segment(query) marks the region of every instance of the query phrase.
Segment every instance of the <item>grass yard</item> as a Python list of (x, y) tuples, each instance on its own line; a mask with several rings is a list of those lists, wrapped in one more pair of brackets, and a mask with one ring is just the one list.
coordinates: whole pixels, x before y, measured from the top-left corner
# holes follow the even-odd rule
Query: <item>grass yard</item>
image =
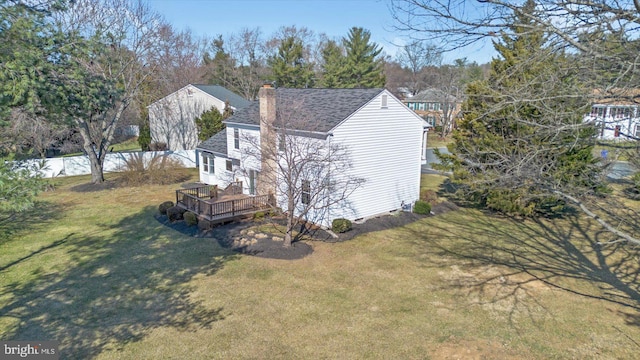
[[(288, 261), (267, 259), (235, 254), (218, 246), (214, 239), (189, 237), (161, 225), (153, 217), (160, 202), (173, 199), (176, 185), (113, 189), (94, 192), (74, 192), (74, 187), (89, 181), (89, 176), (61, 179), (55, 191), (41, 195), (40, 209), (0, 228), (0, 340), (60, 340), (62, 359), (201, 359), (224, 358), (294, 359), (321, 358), (350, 359), (543, 359), (634, 359), (640, 351), (640, 293), (638, 252), (629, 246), (599, 248), (594, 244), (607, 236), (596, 224), (579, 217), (550, 221), (522, 221), (486, 215), (477, 210), (464, 209), (421, 220), (405, 227), (367, 234), (342, 243), (311, 242), (315, 252), (302, 260)], [(423, 186), (435, 189), (444, 178), (438, 176), (424, 176)]]
[(451, 135), (445, 138), (440, 138), (440, 133), (435, 131), (436, 130), (432, 130), (427, 133), (427, 147), (431, 148), (435, 148), (446, 147), (452, 140)]

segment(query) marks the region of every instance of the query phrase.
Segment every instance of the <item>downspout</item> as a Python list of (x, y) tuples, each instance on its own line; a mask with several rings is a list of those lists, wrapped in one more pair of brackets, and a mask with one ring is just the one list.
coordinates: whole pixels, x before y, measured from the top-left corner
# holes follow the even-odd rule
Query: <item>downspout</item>
[(331, 228), (331, 208), (330, 204), (331, 204), (330, 198), (331, 194), (331, 167), (332, 159), (331, 155), (332, 143), (333, 133), (329, 133), (328, 135), (329, 149), (329, 154), (328, 158), (329, 160), (329, 164), (327, 176), (327, 191), (326, 202), (328, 228)]

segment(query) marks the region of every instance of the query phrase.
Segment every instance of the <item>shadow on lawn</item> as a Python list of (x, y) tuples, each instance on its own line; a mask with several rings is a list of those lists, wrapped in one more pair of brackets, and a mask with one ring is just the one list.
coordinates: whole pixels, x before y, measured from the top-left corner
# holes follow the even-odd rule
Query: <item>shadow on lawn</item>
[[(421, 233), (415, 233), (415, 239), (421, 247), (428, 246), (425, 250), (442, 256), (443, 260), (451, 256), (471, 261), (478, 273), (470, 275), (462, 282), (451, 282), (446, 286), (451, 286), (491, 303), (506, 301), (511, 303), (510, 320), (516, 312), (528, 314), (535, 322), (533, 313), (544, 308), (531, 293), (535, 288), (536, 279), (554, 288), (580, 295), (622, 305), (618, 313), (630, 325), (640, 326), (640, 290), (639, 253), (637, 248), (629, 244), (619, 243), (602, 246), (597, 243), (611, 240), (610, 235), (594, 222), (581, 220), (579, 215), (571, 215), (562, 220), (521, 221), (513, 219), (503, 218), (497, 221), (495, 216), (487, 215), (474, 211), (466, 211), (464, 216), (447, 216), (446, 225), (440, 226), (435, 222), (429, 224), (431, 230)], [(498, 271), (490, 265), (501, 265), (507, 268)]]
[(56, 204), (44, 201), (38, 201), (32, 209), (21, 213), (8, 214), (0, 212), (0, 244), (12, 239), (16, 236), (26, 231), (32, 231), (49, 223), (64, 216), (64, 209), (60, 206)]
[(211, 309), (190, 298), (191, 289), (185, 284), (197, 274), (211, 275), (236, 256), (216, 246), (215, 239), (204, 239), (181, 236), (160, 237), (166, 230), (153, 219), (154, 207), (147, 207), (141, 212), (125, 218), (115, 226), (105, 227), (106, 234), (81, 237), (74, 235), (67, 239), (65, 245), (74, 262), (79, 263), (58, 273), (42, 276), (37, 282), (8, 284), (0, 293), (0, 297), (13, 296), (0, 312), (0, 316), (20, 319), (15, 328), (6, 330), (7, 340), (60, 340), (62, 358), (91, 358), (106, 349), (116, 349), (128, 343), (138, 341), (155, 328), (172, 327), (185, 331), (207, 328), (214, 322), (224, 319), (221, 308)]

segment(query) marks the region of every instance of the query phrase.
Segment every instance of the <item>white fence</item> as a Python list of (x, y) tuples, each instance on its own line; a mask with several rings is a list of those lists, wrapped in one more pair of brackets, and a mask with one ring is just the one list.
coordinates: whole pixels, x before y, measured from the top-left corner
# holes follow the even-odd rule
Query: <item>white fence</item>
[[(118, 172), (129, 158), (142, 154), (143, 158), (146, 162), (157, 156), (166, 156), (179, 161), (187, 168), (196, 168), (196, 154), (195, 150), (180, 150), (178, 151), (160, 151), (136, 152), (108, 153), (105, 158), (104, 167), (104, 172)], [(45, 161), (45, 167), (39, 172), (45, 177), (85, 175), (91, 173), (90, 164), (89, 160), (87, 156), (75, 156), (73, 157), (49, 158), (42, 160), (31, 160), (27, 162), (33, 164)]]

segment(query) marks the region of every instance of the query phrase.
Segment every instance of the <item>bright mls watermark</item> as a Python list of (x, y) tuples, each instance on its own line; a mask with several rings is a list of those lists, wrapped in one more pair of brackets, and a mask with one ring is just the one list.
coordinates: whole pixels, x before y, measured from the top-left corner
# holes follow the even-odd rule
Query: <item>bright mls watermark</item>
[(0, 344), (1, 347), (0, 352), (0, 359), (4, 360), (21, 359), (57, 360), (59, 359), (60, 355), (58, 350), (59, 346), (59, 341), (2, 341)]

